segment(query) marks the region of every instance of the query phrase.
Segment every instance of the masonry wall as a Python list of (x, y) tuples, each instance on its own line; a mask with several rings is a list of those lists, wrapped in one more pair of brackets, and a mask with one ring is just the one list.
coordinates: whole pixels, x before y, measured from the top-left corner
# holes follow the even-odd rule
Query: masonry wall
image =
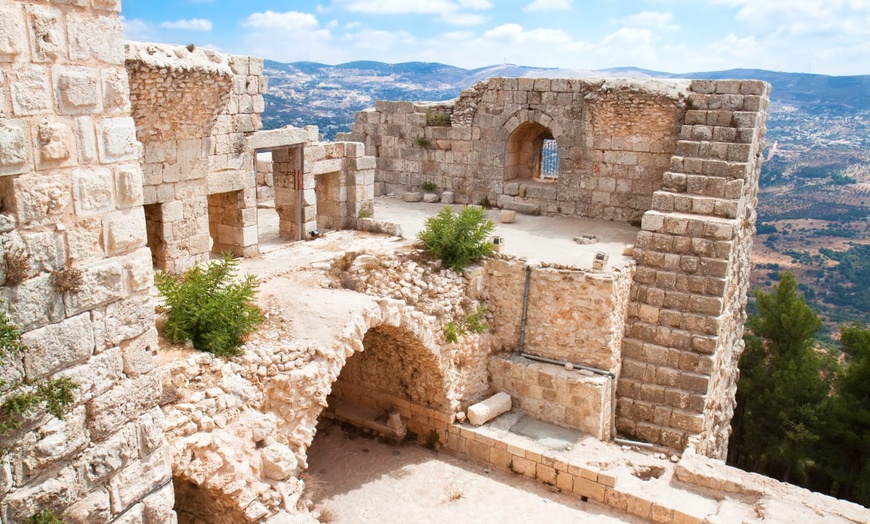
[[(634, 268), (629, 265), (602, 272), (555, 267), (535, 266), (529, 276), (529, 290), (524, 351), (538, 356), (585, 365), (618, 373), (621, 361), (620, 353), (630, 286)], [(493, 327), (502, 349), (514, 351), (519, 347), (523, 300), (525, 289), (525, 262), (505, 259), (492, 259), (485, 262), (486, 284), (486, 302), (493, 314)]]
[[(40, 509), (49, 509), (68, 523), (123, 522), (174, 523), (169, 450), (163, 436), (164, 416), (156, 404), (163, 388), (156, 366), (156, 334), (150, 290), (153, 278), (143, 210), (142, 172), (138, 162), (141, 149), (131, 112), (117, 0), (38, 3), (11, 0), (0, 3), (0, 244), (2, 248), (0, 303), (21, 330), (28, 349), (20, 358), (8, 358), (1, 371), (7, 382), (69, 376), (79, 384), (73, 407), (62, 422), (40, 412), (24, 421), (23, 429), (2, 440), (7, 453), (0, 468), (0, 521), (22, 522)], [(82, 291), (65, 293), (52, 286), (51, 272), (68, 268), (82, 272)], [(13, 254), (23, 255), (26, 264), (17, 264), (20, 280), (14, 280)]]
[(631, 292), (623, 351), (623, 368), (620, 376), (617, 427), (621, 433), (683, 450), (691, 444), (706, 455), (724, 458), (737, 381), (737, 361), (743, 348), (742, 337), (759, 172), (770, 85), (756, 81), (693, 81), (684, 126), (661, 190), (653, 194), (653, 209), (645, 214), (635, 250), (637, 270)]
[[(267, 90), (267, 80), (262, 74), (262, 59), (241, 56), (223, 55), (210, 50), (160, 44), (128, 43), (126, 49), (126, 67), (131, 79), (132, 107), (138, 139), (143, 143), (144, 203), (148, 206), (149, 240), (156, 265), (165, 271), (180, 272), (209, 259), (209, 252), (231, 251), (240, 257), (257, 254), (256, 177), (252, 153), (246, 146), (246, 138), (262, 127), (260, 115), (264, 109), (263, 93)], [(232, 217), (228, 211), (215, 218), (210, 211), (208, 195), (224, 194), (233, 201)]]
[[(366, 143), (366, 154), (378, 156), (377, 190), (381, 193), (401, 193), (419, 188), (424, 181), (454, 192), (459, 203), (477, 203), (484, 197), (504, 208), (535, 214), (550, 213), (636, 223), (652, 203), (653, 192), (658, 190), (678, 140), (688, 82), (634, 80), (493, 78), (464, 91), (453, 105), (377, 101), (374, 110), (358, 113), (351, 132), (338, 138)], [(525, 140), (540, 139), (544, 131), (557, 142), (559, 151), (559, 174), (557, 182), (526, 178), (525, 171), (513, 168)]]

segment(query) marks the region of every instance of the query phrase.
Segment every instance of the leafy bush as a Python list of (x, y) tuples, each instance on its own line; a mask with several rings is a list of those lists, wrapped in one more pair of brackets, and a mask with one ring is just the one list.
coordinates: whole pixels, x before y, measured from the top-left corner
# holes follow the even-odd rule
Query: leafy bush
[(420, 187), (424, 190), (423, 191), (431, 193), (436, 191), (438, 186), (433, 182), (429, 181), (424, 181)]
[(451, 320), (444, 326), (443, 333), (445, 338), (448, 342), (453, 343), (457, 342), (459, 334), (459, 327), (456, 322)]
[(484, 210), (478, 207), (470, 206), (463, 208), (461, 212), (457, 214), (448, 206), (444, 206), (437, 215), (426, 220), (424, 228), (418, 235), (418, 239), (422, 241), (427, 251), (433, 256), (441, 260), (443, 265), (456, 271), (461, 271), (472, 261), (491, 255), (493, 251), (492, 243), (487, 239), (495, 231), (495, 225), (491, 220), (487, 219)]
[[(7, 383), (0, 379), (0, 389), (5, 397), (0, 405), (0, 436), (6, 436), (21, 428), (21, 419), (31, 415), (37, 407), (44, 404), (46, 411), (59, 419), (63, 419), (64, 415), (74, 401), (73, 391), (80, 386), (67, 377), (48, 380), (44, 379), (36, 380), (29, 384), (17, 381), (7, 387)], [(6, 357), (19, 355), (27, 349), (20, 340), (21, 333), (4, 312), (0, 312), (0, 357), (5, 365)], [(4, 454), (6, 450), (0, 450), (0, 455)]]
[(240, 282), (234, 282), (238, 264), (231, 254), (225, 254), (221, 260), (210, 263), (207, 267), (196, 266), (185, 273), (181, 278), (159, 272), (156, 278), (156, 285), (168, 310), (168, 317), (164, 327), (164, 335), (173, 343), (182, 343), (191, 340), (195, 348), (221, 356), (233, 356), (241, 353), (242, 337), (257, 327), (265, 319), (253, 301), (259, 283), (255, 276), (249, 275)]
[(485, 317), (488, 312), (488, 308), (482, 304), (473, 311), (463, 316), (457, 320), (452, 320), (445, 324), (443, 331), (445, 339), (451, 343), (457, 342), (459, 336), (469, 333), (479, 334), (484, 332), (489, 328)]
[(429, 138), (422, 136), (420, 137), (415, 138), (414, 143), (418, 146), (424, 148), (428, 148), (432, 146), (432, 142)]
[(42, 510), (32, 516), (26, 520), (26, 524), (63, 524), (63, 521), (57, 518), (51, 511), (47, 510)]

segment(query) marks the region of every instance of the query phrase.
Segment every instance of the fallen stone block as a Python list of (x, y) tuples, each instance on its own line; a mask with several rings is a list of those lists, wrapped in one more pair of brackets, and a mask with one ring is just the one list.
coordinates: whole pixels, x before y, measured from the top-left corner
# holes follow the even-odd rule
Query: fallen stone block
[(505, 202), (503, 206), (505, 210), (512, 210), (523, 214), (534, 215), (540, 215), (540, 206), (536, 204), (525, 203), (521, 202)]
[(405, 192), (403, 198), (405, 202), (420, 202), (422, 199), (422, 194), (419, 192)]
[(427, 203), (435, 203), (439, 201), (439, 198), (437, 194), (433, 193), (425, 193), (423, 196), (423, 201)]
[(503, 209), (500, 213), (500, 223), (514, 223), (516, 219), (516, 211), (512, 210)]
[(471, 423), (478, 426), (483, 424), (506, 412), (510, 411), (511, 407), (511, 398), (509, 394), (501, 392), (487, 399), (468, 408), (467, 413), (467, 417)]
[(446, 191), (442, 193), (441, 198), (441, 203), (444, 204), (453, 204), (454, 202), (455, 196), (453, 192), (449, 191)]

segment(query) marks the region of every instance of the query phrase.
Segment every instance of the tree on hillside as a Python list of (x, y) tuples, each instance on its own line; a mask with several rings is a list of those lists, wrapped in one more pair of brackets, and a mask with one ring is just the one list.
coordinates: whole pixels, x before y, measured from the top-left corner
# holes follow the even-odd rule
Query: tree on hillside
[(738, 383), (737, 404), (732, 424), (733, 432), (729, 449), (729, 463), (744, 469), (755, 471), (786, 481), (806, 480), (807, 468), (813, 464), (808, 459), (809, 451), (819, 439), (819, 413), (821, 403), (830, 390), (830, 374), (823, 371), (829, 365), (814, 350), (815, 335), (823, 325), (817, 315), (798, 292), (794, 275), (784, 271), (772, 292), (757, 291), (755, 295), (758, 314), (749, 316), (745, 350), (739, 361), (741, 377)]
[(824, 406), (824, 445), (818, 447), (817, 453), (823, 475), (827, 476), (827, 485), (818, 486), (834, 496), (870, 506), (870, 330), (857, 325), (841, 329), (843, 349), (849, 360), (845, 369), (835, 382), (835, 394), (827, 399)]

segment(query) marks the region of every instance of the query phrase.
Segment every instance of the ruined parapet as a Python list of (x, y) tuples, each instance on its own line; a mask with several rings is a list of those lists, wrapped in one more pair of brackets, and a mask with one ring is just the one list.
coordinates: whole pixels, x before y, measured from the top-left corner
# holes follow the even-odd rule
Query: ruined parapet
[(350, 142), (321, 142), (317, 126), (287, 127), (255, 133), (249, 137), (246, 146), (249, 151), (271, 153), (270, 169), (271, 189), (279, 219), (279, 234), (284, 240), (304, 240), (314, 231), (355, 227), (357, 217), (364, 215), (371, 216), (373, 210), (375, 158), (365, 156), (362, 144)]
[[(466, 90), (452, 106), (450, 125), (433, 125), (433, 104), (377, 101), (374, 109), (358, 113), (351, 133), (339, 135), (343, 139), (366, 143), (366, 154), (378, 156), (376, 193), (402, 193), (428, 182), (454, 193), (457, 203), (476, 203), (485, 198), (497, 206), (531, 214), (557, 214), (638, 223), (643, 213), (651, 208), (652, 194), (658, 190), (679, 136), (689, 81), (680, 80), (620, 79), (560, 79), (494, 78)], [(542, 172), (544, 162), (555, 164)]]
[[(156, 402), (162, 391), (155, 355), (154, 303), (150, 295), (153, 276), (146, 238), (139, 145), (131, 109), (117, 1), (39, 3), (10, 0), (0, 4), (0, 108), (0, 240), (3, 252), (1, 306), (21, 329), (27, 349), (21, 356), (7, 355), (2, 376), (9, 381), (69, 377), (79, 385), (72, 408), (61, 422), (41, 410), (23, 421), (23, 429), (4, 438), (0, 483), (0, 521), (25, 522), (39, 510), (50, 510), (66, 523), (120, 522), (175, 523), (169, 449), (163, 437), (164, 418)], [(81, 272), (81, 288), (52, 285), (52, 271)]]
[(262, 59), (221, 54), (210, 50), (161, 44), (126, 43), (126, 68), (130, 77), (132, 108), (138, 138), (143, 144), (144, 193), (150, 245), (156, 265), (167, 271), (179, 272), (208, 259), (209, 247), (214, 252), (230, 251), (242, 257), (257, 254), (256, 183), (252, 152), (245, 147), (245, 138), (261, 128), (260, 114), (264, 109), (263, 95), (268, 85), (262, 73)]
[(742, 338), (759, 175), (770, 86), (762, 81), (693, 81), (679, 142), (660, 190), (653, 195), (653, 209), (645, 213), (635, 252), (637, 266), (623, 347), (623, 368), (619, 384), (618, 429), (632, 436), (678, 449), (685, 449), (692, 440), (699, 453), (720, 458), (726, 453), (737, 380), (737, 362), (743, 347)]

